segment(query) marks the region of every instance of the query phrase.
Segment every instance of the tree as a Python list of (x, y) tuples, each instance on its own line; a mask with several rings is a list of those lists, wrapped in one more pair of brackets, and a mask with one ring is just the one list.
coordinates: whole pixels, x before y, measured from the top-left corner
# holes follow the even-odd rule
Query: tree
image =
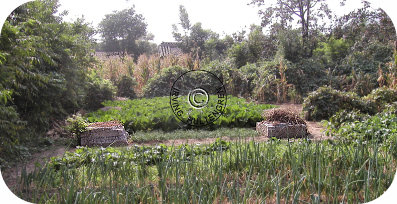
[(304, 49), (308, 49), (308, 42), (310, 33), (310, 29), (316, 28), (319, 24), (318, 19), (323, 19), (326, 17), (331, 18), (330, 14), (331, 12), (328, 7), (324, 0), (277, 0), (276, 5), (270, 5), (264, 0), (252, 0), (251, 4), (257, 5), (259, 8), (264, 6), (267, 8), (264, 10), (260, 10), (259, 13), (262, 17), (262, 26), (266, 27), (271, 25), (275, 23), (279, 23), (282, 27), (286, 28), (297, 18), (300, 25), (302, 40), (302, 44)]
[(145, 40), (144, 38), (147, 34), (147, 25), (144, 20), (144, 18), (141, 14), (137, 14), (133, 6), (132, 8), (121, 10), (123, 11), (115, 11), (114, 13), (105, 15), (105, 18), (100, 22), (99, 27), (104, 43), (104, 50), (110, 52), (126, 52), (129, 54), (133, 54), (136, 60), (142, 52), (138, 48), (138, 40)]
[(248, 47), (250, 54), (250, 61), (253, 62), (258, 61), (263, 55), (265, 44), (265, 37), (260, 26), (255, 25), (251, 25), (250, 32), (248, 36)]
[(248, 63), (254, 63), (261, 59), (264, 55), (266, 42), (266, 37), (262, 31), (262, 27), (255, 25), (251, 25), (250, 29), (250, 33), (248, 34), (248, 38), (244, 37), (245, 31), (240, 32), (234, 34), (234, 38), (235, 42), (228, 50), (228, 55), (234, 62), (238, 68)]
[(175, 40), (181, 44), (180, 46), (183, 51), (187, 53), (191, 53), (195, 56), (202, 57), (205, 49), (205, 42), (211, 38), (215, 39), (220, 37), (216, 33), (208, 29), (203, 29), (201, 24), (199, 21), (192, 26), (187, 12), (184, 6), (180, 4), (179, 11), (180, 23), (178, 24), (182, 27), (183, 33), (180, 33), (177, 25), (174, 24), (172, 25), (173, 29), (172, 33)]
[(66, 115), (81, 108), (86, 90), (86, 74), (87, 68), (92, 66), (94, 60), (92, 56), (92, 48), (95, 42), (93, 39), (94, 29), (81, 18), (72, 23), (62, 22), (62, 13), (58, 14), (59, 4), (57, 0), (41, 0), (27, 3), (14, 10), (4, 23), (0, 38), (0, 124), (1, 140), (6, 142), (0, 143), (0, 157), (3, 157), (3, 150), (7, 150), (9, 155), (16, 153), (8, 150), (19, 143), (36, 141), (39, 136), (46, 131), (54, 120), (61, 119)]
[(181, 43), (181, 49), (185, 52), (190, 52), (191, 46), (189, 42), (189, 37), (191, 26), (188, 13), (187, 14), (186, 8), (182, 5), (180, 5), (179, 8), (179, 17), (180, 21), (179, 24), (182, 28), (183, 32), (183, 34), (179, 32), (178, 26), (174, 24), (172, 26), (172, 32), (173, 36), (176, 41)]
[(373, 10), (368, 2), (363, 2), (363, 7), (355, 10), (346, 15), (336, 19), (335, 27), (332, 31), (332, 37), (342, 39), (350, 43), (352, 45), (348, 47), (348, 52), (346, 56), (337, 67), (338, 74), (350, 74), (353, 67), (358, 72), (369, 73), (373, 74), (374, 78), (377, 74), (379, 65), (385, 67), (387, 63), (393, 60), (394, 43), (396, 42), (396, 31), (392, 22), (388, 15), (383, 10), (379, 9)]

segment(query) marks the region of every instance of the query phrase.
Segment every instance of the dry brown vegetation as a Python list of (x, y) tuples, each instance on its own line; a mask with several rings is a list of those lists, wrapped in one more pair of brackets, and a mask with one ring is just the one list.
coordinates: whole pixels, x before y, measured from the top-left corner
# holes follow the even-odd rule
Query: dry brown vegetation
[(94, 69), (96, 69), (102, 78), (107, 79), (111, 81), (115, 84), (124, 76), (128, 76), (132, 77), (136, 80), (137, 84), (135, 88), (135, 92), (139, 95), (142, 94), (143, 87), (149, 82), (147, 81), (161, 71), (161, 69), (173, 66), (179, 66), (189, 68), (190, 70), (194, 70), (199, 69), (199, 64), (198, 60), (193, 58), (190, 54), (184, 54), (177, 56), (173, 55), (169, 55), (161, 58), (158, 54), (150, 55), (142, 54), (144, 55), (139, 56), (135, 63), (134, 60), (131, 56), (121, 56), (117, 55), (111, 56), (99, 56), (101, 55), (96, 56), (99, 63)]

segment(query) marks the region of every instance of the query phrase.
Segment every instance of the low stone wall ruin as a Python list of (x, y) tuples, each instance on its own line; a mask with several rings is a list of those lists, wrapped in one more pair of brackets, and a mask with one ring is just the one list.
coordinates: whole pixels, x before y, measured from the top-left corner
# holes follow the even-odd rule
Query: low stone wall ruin
[(105, 147), (110, 145), (113, 146), (121, 146), (128, 145), (127, 138), (128, 134), (125, 130), (123, 126), (121, 124), (117, 123), (107, 122), (109, 123), (94, 123), (87, 127), (87, 131), (82, 134), (81, 137), (81, 145), (84, 146), (101, 146)]
[(304, 137), (308, 134), (306, 125), (302, 124), (295, 124), (293, 125), (285, 123), (271, 123), (263, 121), (261, 122), (257, 122), (256, 126), (256, 130), (260, 136), (263, 136), (271, 138), (273, 137), (280, 138), (300, 138)]

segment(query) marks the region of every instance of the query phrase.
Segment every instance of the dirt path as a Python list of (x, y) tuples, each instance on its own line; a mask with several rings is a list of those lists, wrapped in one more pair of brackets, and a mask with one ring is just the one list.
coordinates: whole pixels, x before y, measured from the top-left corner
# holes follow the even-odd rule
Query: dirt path
[(4, 180), (7, 185), (10, 189), (15, 189), (18, 181), (17, 179), (21, 174), (23, 168), (26, 164), (26, 170), (28, 173), (34, 171), (36, 163), (43, 165), (46, 162), (52, 157), (61, 156), (67, 151), (74, 151), (75, 149), (76, 148), (71, 148), (67, 149), (66, 147), (62, 146), (55, 146), (47, 150), (41, 152), (35, 153), (30, 157), (33, 159), (27, 160), (29, 161), (19, 163), (15, 166), (11, 168), (5, 170), (1, 172)]

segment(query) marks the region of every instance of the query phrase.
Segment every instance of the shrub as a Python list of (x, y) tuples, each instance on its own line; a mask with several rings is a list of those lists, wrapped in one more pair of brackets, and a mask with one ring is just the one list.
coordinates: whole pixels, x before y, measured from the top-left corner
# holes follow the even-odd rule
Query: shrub
[(132, 99), (137, 97), (134, 90), (134, 87), (136, 84), (135, 80), (131, 77), (125, 76), (124, 75), (118, 83), (117, 86), (117, 96), (130, 98)]
[(154, 97), (165, 96), (169, 95), (169, 93), (174, 82), (175, 81), (176, 81), (179, 76), (188, 71), (190, 71), (186, 68), (183, 68), (179, 66), (174, 66), (172, 67), (166, 68), (149, 80), (148, 84), (144, 87), (143, 94), (144, 92), (144, 97)]
[[(183, 74), (189, 71), (187, 68), (184, 68), (178, 66), (170, 67), (162, 70), (159, 74), (152, 78), (144, 90), (144, 97), (151, 97), (168, 96), (170, 92), (172, 86), (177, 79)], [(214, 77), (210, 77), (201, 73), (203, 72), (193, 72), (192, 74), (184, 75), (183, 80), (184, 84), (180, 84), (181, 88), (187, 87), (191, 88), (191, 84), (202, 84), (204, 80), (206, 84), (216, 84), (220, 82)]]
[(331, 117), (327, 123), (328, 128), (328, 132), (334, 130), (334, 129), (338, 129), (343, 125), (346, 123), (354, 122), (358, 121), (362, 121), (368, 118), (370, 116), (362, 113), (358, 110), (351, 111), (347, 110), (341, 110)]
[(6, 106), (5, 103), (2, 103), (2, 98), (5, 95), (1, 92), (5, 90), (0, 90), (0, 140), (1, 138), (0, 147), (0, 167), (2, 168), (7, 165), (7, 161), (11, 160), (20, 155), (20, 153), (18, 150), (18, 144), (19, 146), (22, 134), (26, 129), (26, 122), (21, 121), (19, 114), (13, 106)]
[(324, 63), (331, 64), (336, 63), (343, 59), (348, 53), (348, 49), (349, 49), (351, 45), (346, 40), (342, 38), (340, 39), (336, 39), (332, 36), (331, 38), (326, 41), (328, 42), (320, 42), (318, 47), (314, 51), (314, 55), (315, 55), (321, 58), (324, 62)]
[(379, 88), (372, 90), (372, 91), (369, 95), (365, 96), (364, 99), (372, 101), (375, 103), (378, 109), (378, 111), (381, 111), (385, 106), (385, 105), (393, 102), (397, 102), (397, 90), (393, 89), (385, 88), (387, 87), (381, 87), (383, 88)]
[(246, 42), (243, 42), (239, 43), (233, 44), (233, 46), (227, 50), (229, 58), (233, 59), (233, 61), (238, 68), (239, 68), (247, 64), (249, 56), (249, 50), (248, 46)]
[(97, 75), (95, 71), (93, 71), (88, 75), (89, 79), (89, 81), (87, 87), (87, 93), (85, 99), (85, 108), (88, 110), (94, 110), (103, 107), (102, 102), (108, 100), (112, 100), (114, 96), (116, 88), (113, 85), (109, 80), (103, 79)]
[(303, 111), (305, 111), (305, 116), (307, 120), (316, 120), (329, 119), (333, 115), (339, 111), (344, 109), (347, 110), (359, 110), (364, 113), (372, 114), (376, 114), (376, 109), (375, 105), (372, 101), (368, 100), (364, 100), (357, 96), (357, 94), (350, 92), (343, 92), (333, 89), (329, 87), (325, 86), (326, 87), (321, 87), (315, 91), (309, 94), (309, 96), (304, 100), (303, 107)]
[(81, 134), (86, 131), (86, 127), (88, 126), (88, 122), (79, 114), (75, 115), (72, 115), (74, 116), (70, 117), (65, 121), (67, 122), (66, 129), (72, 136), (75, 142), (76, 142), (75, 145), (81, 145)]
[[(328, 131), (332, 133), (336, 136), (349, 140), (356, 140), (360, 141), (369, 140), (373, 140), (377, 142), (384, 142), (396, 144), (397, 134), (397, 119), (396, 114), (386, 111), (377, 114), (373, 116), (365, 116), (358, 114), (354, 113), (350, 113), (350, 118), (346, 120), (346, 116), (345, 119), (346, 121), (338, 126), (333, 125), (334, 122), (328, 123)], [(394, 154), (397, 152), (393, 148), (392, 153)]]

